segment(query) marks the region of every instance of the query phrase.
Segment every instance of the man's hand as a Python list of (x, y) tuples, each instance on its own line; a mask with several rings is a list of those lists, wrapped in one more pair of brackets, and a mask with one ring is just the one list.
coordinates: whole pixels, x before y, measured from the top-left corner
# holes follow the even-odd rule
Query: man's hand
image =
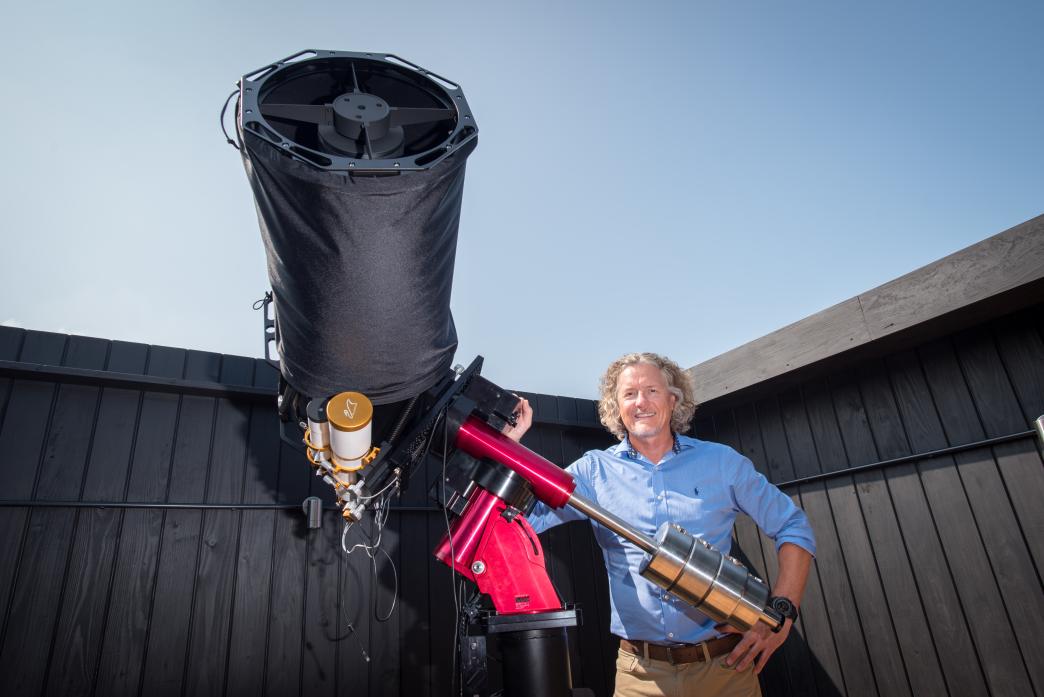
[[(716, 629), (721, 632), (744, 635), (740, 642), (725, 659), (726, 665), (741, 670), (747, 669), (753, 660), (755, 675), (760, 673), (773, 653), (783, 644), (790, 631), (793, 621), (787, 618), (781, 630), (775, 633), (764, 623), (759, 622), (750, 630), (744, 633), (728, 625), (717, 625)], [(808, 576), (813, 556), (800, 546), (790, 542), (784, 542), (778, 550), (778, 577), (772, 589), (772, 596), (780, 596), (790, 599), (795, 605), (799, 604)]]
[(745, 671), (754, 662), (754, 675), (760, 674), (771, 656), (785, 641), (793, 623), (791, 619), (786, 619), (783, 626), (779, 632), (772, 632), (768, 626), (760, 622), (751, 629), (744, 633), (728, 625), (723, 624), (716, 627), (719, 631), (732, 634), (742, 634), (743, 638), (725, 659), (725, 664), (739, 671)]
[(516, 425), (512, 427), (510, 424), (503, 430), (504, 435), (517, 442), (519, 442), (532, 425), (533, 414), (533, 410), (526, 399), (522, 398), (519, 405), (515, 412), (516, 420)]

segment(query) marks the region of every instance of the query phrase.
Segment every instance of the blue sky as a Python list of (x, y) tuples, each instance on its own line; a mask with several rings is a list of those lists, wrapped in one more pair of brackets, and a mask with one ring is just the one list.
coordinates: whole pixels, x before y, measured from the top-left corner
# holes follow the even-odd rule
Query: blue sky
[(64, 1), (4, 8), (0, 39), (7, 50), (0, 128), (6, 143), (0, 174), (0, 323), (253, 356), (261, 350), (260, 318), (249, 307), (268, 287), (253, 202), (240, 160), (219, 134), (217, 111), (241, 74), (306, 48), (393, 52), (462, 84), (481, 131), (479, 146), (468, 162), (453, 299), (462, 363), (483, 353), (488, 377), (509, 388), (593, 397), (600, 372), (613, 357), (631, 350), (656, 350), (689, 367), (1044, 212), (1044, 141), (1041, 137), (1044, 3), (633, 2), (167, 3), (95, 2), (88, 5)]

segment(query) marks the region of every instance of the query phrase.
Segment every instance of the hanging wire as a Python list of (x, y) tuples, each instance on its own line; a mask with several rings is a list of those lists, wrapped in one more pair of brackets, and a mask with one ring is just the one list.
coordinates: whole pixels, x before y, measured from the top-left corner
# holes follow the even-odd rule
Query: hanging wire
[[(382, 549), (378, 550), (384, 554), (387, 559), (393, 574), (393, 585), (392, 602), (387, 614), (382, 617), (375, 605), (375, 615), (378, 622), (385, 622), (390, 619), (394, 612), (396, 606), (398, 589), (398, 579), (396, 567), (391, 557), (386, 550)], [(371, 556), (371, 560), (373, 567), (373, 571), (375, 582), (377, 578), (377, 573), (376, 560), (375, 556)]]
[(397, 480), (393, 478), (385, 487), (376, 493), (369, 496), (355, 496), (356, 500), (366, 501), (377, 497), (384, 493), (397, 484)]
[[(461, 595), (464, 589), (463, 581), (458, 582), (457, 573), (453, 566), (456, 560), (446, 500), (445, 486), (447, 477), (448, 425), (448, 419), (444, 419), (443, 424), (443, 441), (442, 464), (440, 483), (444, 517), (450, 548), (450, 567), (453, 599), (455, 612), (454, 635), (451, 658), (451, 695), (457, 680), (457, 670), (461, 655), (461, 608), (462, 602)], [(460, 675), (459, 694), (463, 696), (463, 674)], [(436, 422), (433, 433), (439, 424)]]
[(225, 125), (225, 118), (228, 107), (233, 98), (238, 94), (239, 91), (237, 87), (227, 98), (220, 113), (220, 126), (228, 144), (232, 145), (236, 150), (242, 150), (242, 145), (230, 137)]
[(378, 622), (384, 622), (391, 618), (397, 605), (398, 585), (397, 569), (393, 559), (389, 553), (381, 547), (384, 529), (390, 515), (390, 493), (386, 493), (394, 483), (394, 481), (377, 493), (367, 498), (371, 499), (384, 493), (384, 497), (375, 504), (373, 522), (376, 533), (376, 541), (372, 534), (366, 536), (369, 543), (358, 543), (349, 548), (347, 541), (348, 534), (355, 524), (354, 522), (346, 522), (341, 537), (341, 547), (347, 557), (360, 548), (370, 558), (373, 581), (375, 589), (379, 586), (379, 577), (376, 558), (378, 552), (382, 553), (387, 559), (392, 571), (393, 578), (392, 601), (387, 613), (383, 615), (375, 605), (375, 616)]
[(260, 310), (268, 303), (272, 301), (273, 297), (272, 291), (266, 291), (264, 296), (253, 303), (252, 308), (254, 311)]
[[(364, 661), (370, 663), (370, 657), (350, 617), (347, 606), (347, 602), (341, 602), (341, 609), (347, 628), (347, 632), (342, 636), (335, 638), (335, 641), (341, 641), (351, 636), (353, 636), (358, 646)], [(348, 562), (348, 555), (342, 556), (342, 564), (345, 577), (347, 579), (349, 569)], [(341, 595), (345, 598), (350, 594), (345, 593)]]
[[(383, 623), (391, 618), (397, 605), (398, 587), (398, 574), (393, 558), (382, 546), (383, 532), (390, 515), (390, 500), (398, 483), (398, 479), (392, 479), (386, 486), (374, 494), (357, 498), (367, 501), (377, 499), (373, 507), (373, 530), (369, 533), (361, 532), (366, 541), (348, 546), (348, 537), (356, 522), (345, 522), (341, 537), (341, 549), (345, 553), (344, 562), (346, 569), (348, 557), (361, 548), (371, 561), (371, 570), (375, 587), (379, 584), (377, 564), (377, 553), (384, 554), (391, 568), (393, 576), (392, 602), (387, 613), (383, 614), (375, 607), (376, 620)], [(453, 645), (453, 672), (451, 678), (451, 694), (457, 682), (457, 665), (461, 647), (461, 609), (465, 587), (463, 581), (458, 582), (457, 575), (451, 568), (455, 614), (455, 633)], [(448, 420), (444, 418), (446, 413), (445, 408), (437, 417), (428, 436), (420, 462), (426, 462), (441, 420), (443, 427), (443, 439), (441, 488), (443, 501), (445, 501), (445, 486), (447, 463)], [(350, 619), (344, 606), (345, 617), (350, 633), (357, 634)], [(449, 515), (444, 506), (443, 511), (448, 533), (450, 529)], [(450, 548), (451, 558), (456, 558), (451, 535)], [(371, 660), (360, 642), (360, 648), (366, 661)], [(463, 695), (463, 678), (459, 686), (459, 694)]]

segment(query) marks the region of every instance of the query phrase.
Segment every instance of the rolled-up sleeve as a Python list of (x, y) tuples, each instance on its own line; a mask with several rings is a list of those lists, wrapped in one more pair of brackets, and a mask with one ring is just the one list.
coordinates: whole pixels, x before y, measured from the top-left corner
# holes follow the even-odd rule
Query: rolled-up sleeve
[(734, 464), (734, 477), (731, 487), (732, 497), (737, 509), (749, 515), (756, 523), (775, 543), (776, 549), (788, 542), (798, 545), (814, 556), (816, 552), (815, 536), (806, 514), (791, 499), (756, 470), (749, 459), (739, 456)]

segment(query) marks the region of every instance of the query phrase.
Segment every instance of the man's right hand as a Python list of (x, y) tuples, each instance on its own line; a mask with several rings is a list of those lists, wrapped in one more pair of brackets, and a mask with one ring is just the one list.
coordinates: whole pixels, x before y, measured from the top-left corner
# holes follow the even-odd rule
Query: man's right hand
[(520, 398), (521, 400), (519, 405), (515, 412), (516, 422), (515, 426), (508, 425), (503, 431), (504, 435), (519, 443), (523, 435), (531, 428), (533, 417), (533, 409), (525, 398)]

